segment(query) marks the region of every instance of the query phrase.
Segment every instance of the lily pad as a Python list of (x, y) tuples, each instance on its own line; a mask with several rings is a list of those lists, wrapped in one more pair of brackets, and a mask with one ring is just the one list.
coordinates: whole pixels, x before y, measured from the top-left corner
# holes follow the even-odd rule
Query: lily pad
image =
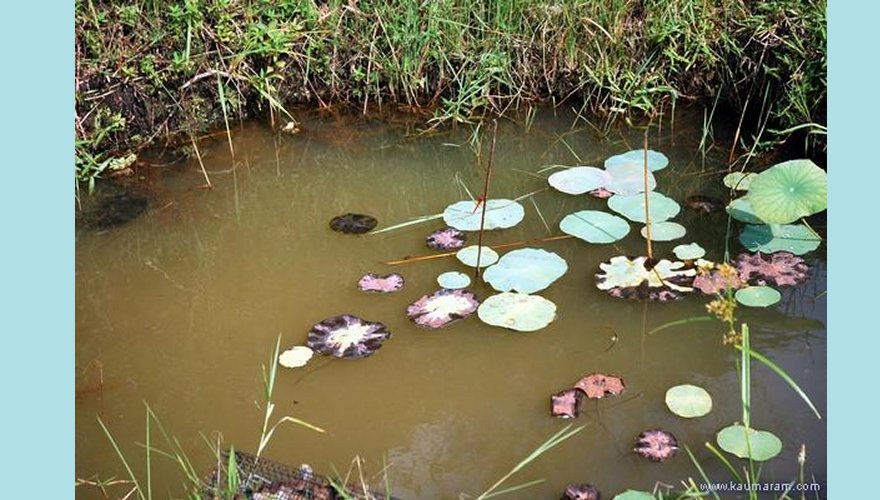
[(563, 232), (588, 242), (597, 244), (610, 243), (620, 240), (630, 232), (630, 226), (623, 218), (604, 212), (592, 210), (583, 210), (568, 215), (561, 221), (559, 227)]
[(764, 224), (764, 221), (757, 216), (749, 201), (748, 197), (741, 197), (731, 201), (726, 208), (727, 213), (733, 218), (739, 221), (750, 224)]
[[(605, 168), (612, 166), (629, 163), (634, 163), (643, 168), (645, 159), (645, 149), (629, 150), (625, 153), (612, 156), (607, 159), (604, 164)], [(648, 150), (647, 155), (648, 171), (658, 171), (668, 166), (669, 161), (666, 155), (660, 152), (652, 150)]]
[(623, 379), (614, 375), (608, 375), (597, 373), (593, 373), (583, 377), (573, 386), (584, 393), (589, 399), (600, 399), (608, 395), (620, 395), (625, 389), (625, 385)]
[(511, 292), (504, 292), (487, 298), (480, 306), (477, 312), (480, 320), (487, 324), (524, 332), (536, 331), (549, 325), (556, 318), (556, 304), (540, 296)]
[[(505, 199), (492, 199), (485, 202), (486, 206), (484, 229), (488, 230), (509, 228), (518, 224), (524, 217), (525, 212), (523, 206), (516, 201)], [(446, 224), (461, 231), (479, 231), (483, 208), (474, 201), (460, 201), (447, 207), (442, 215)]]
[(551, 396), (551, 415), (555, 417), (566, 418), (574, 418), (578, 417), (583, 397), (583, 393), (575, 389), (570, 389)]
[(543, 290), (567, 272), (568, 268), (566, 261), (556, 254), (545, 250), (532, 248), (525, 248), (508, 252), (497, 263), (486, 269), (483, 275), (485, 281), (491, 285), (495, 290), (503, 292), (513, 291), (528, 294)]
[(802, 159), (780, 163), (758, 174), (751, 182), (747, 196), (757, 216), (768, 224), (788, 224), (802, 218), (822, 211), (827, 208), (827, 174), (810, 160)]
[(437, 281), (442, 288), (449, 289), (460, 289), (465, 288), (470, 285), (471, 281), (470, 277), (464, 273), (453, 271), (445, 272), (438, 276)]
[[(664, 222), (652, 223), (651, 228), (651, 241), (671, 241), (685, 236), (686, 232), (686, 228), (680, 224), (667, 221), (662, 221)], [(640, 234), (647, 239), (647, 227), (645, 226), (640, 230)]]
[(426, 237), (426, 243), (429, 248), (440, 250), (450, 250), (462, 248), (467, 238), (466, 234), (452, 227), (446, 227), (435, 231)]
[(349, 314), (344, 314), (328, 318), (314, 325), (308, 334), (307, 346), (319, 353), (340, 358), (361, 358), (371, 355), (381, 347), (383, 342), (392, 336), (384, 324), (377, 322), (371, 322)]
[(600, 491), (590, 484), (582, 483), (568, 484), (560, 500), (599, 500), (601, 497)]
[(288, 368), (295, 368), (305, 366), (312, 357), (314, 352), (311, 348), (304, 346), (294, 346), (294, 347), (283, 352), (279, 356), (278, 363), (282, 366)]
[(479, 257), (479, 267), (485, 267), (496, 263), (499, 259), (499, 255), (489, 247), (483, 246), (480, 252), (477, 245), (473, 245), (460, 249), (456, 254), (457, 259), (464, 264), (470, 267), (477, 267)]
[(611, 178), (607, 172), (596, 167), (578, 166), (555, 172), (548, 179), (548, 183), (554, 188), (566, 194), (579, 195), (605, 186), (610, 183)]
[(596, 274), (596, 287), (616, 297), (635, 299), (645, 299), (663, 301), (676, 300), (685, 294), (693, 291), (691, 284), (697, 273), (695, 269), (686, 267), (683, 262), (666, 260), (652, 261), (643, 256), (632, 258), (624, 256), (614, 256), (607, 262), (600, 264), (600, 272)]
[(767, 254), (782, 251), (786, 251), (796, 255), (802, 255), (814, 250), (819, 247), (821, 240), (816, 234), (803, 224), (795, 225), (747, 225), (739, 236), (740, 241), (748, 250)]
[(736, 258), (736, 265), (741, 279), (752, 285), (794, 286), (807, 280), (809, 272), (809, 267), (803, 259), (788, 252), (778, 252), (767, 255), (759, 253), (754, 254), (742, 253)]
[(601, 199), (605, 199), (609, 198), (615, 194), (603, 187), (602, 187), (589, 191), (587, 194), (593, 197)]
[(404, 284), (404, 280), (403, 276), (397, 273), (393, 273), (382, 276), (372, 273), (368, 273), (359, 280), (357, 285), (359, 290), (366, 292), (381, 293), (390, 293), (400, 290)]
[(733, 172), (726, 175), (722, 181), (725, 186), (731, 189), (742, 191), (748, 191), (752, 180), (754, 179), (757, 174), (751, 172), (747, 173), (739, 172)]
[(694, 260), (705, 256), (705, 250), (698, 244), (694, 242), (694, 243), (679, 245), (673, 248), (673, 252), (678, 259), (685, 260)]
[(704, 261), (702, 265), (698, 265), (700, 271), (693, 281), (693, 287), (706, 295), (714, 295), (719, 294), (729, 289), (735, 290), (742, 287), (746, 284), (740, 279), (738, 271), (730, 265), (722, 264), (717, 264)]
[(693, 418), (703, 416), (709, 413), (712, 408), (712, 401), (711, 397), (707, 391), (700, 387), (688, 384), (683, 384), (671, 388), (666, 392), (665, 401), (670, 411), (679, 416), (686, 418)]
[[(639, 194), (626, 196), (618, 194), (608, 199), (608, 208), (622, 215), (632, 221), (644, 223), (646, 221), (645, 204), (645, 195), (642, 193)], [(670, 198), (662, 194), (653, 191), (648, 194), (648, 199), (651, 221), (658, 223), (675, 217), (680, 211), (680, 205)]]
[[(634, 195), (645, 191), (644, 169), (641, 163), (619, 163), (606, 168), (606, 172), (611, 176), (611, 182), (605, 188), (609, 191), (622, 196)], [(648, 190), (651, 191), (656, 187), (656, 181), (652, 173), (648, 171)]]
[(745, 306), (754, 307), (766, 307), (778, 303), (781, 298), (781, 293), (769, 286), (748, 286), (737, 291), (734, 296), (737, 301)]
[(641, 433), (637, 436), (634, 451), (641, 456), (655, 462), (659, 462), (664, 461), (674, 456), (678, 449), (678, 445), (677, 440), (672, 433), (658, 429), (653, 429)]
[(717, 435), (717, 443), (724, 450), (740, 458), (750, 458), (756, 461), (766, 461), (778, 455), (782, 449), (782, 442), (778, 437), (768, 431), (761, 431), (736, 424), (722, 429)]
[(432, 329), (442, 328), (467, 317), (477, 310), (480, 302), (473, 293), (467, 290), (461, 290), (441, 289), (429, 295), (424, 295), (407, 307), (406, 312), (408, 318), (421, 327)]
[(342, 215), (334, 217), (329, 224), (332, 230), (339, 232), (353, 234), (360, 234), (368, 232), (377, 226), (378, 221), (374, 217), (367, 215), (351, 213), (347, 213)]
[(628, 490), (614, 496), (611, 500), (655, 500), (654, 495), (650, 493), (642, 491), (628, 489)]

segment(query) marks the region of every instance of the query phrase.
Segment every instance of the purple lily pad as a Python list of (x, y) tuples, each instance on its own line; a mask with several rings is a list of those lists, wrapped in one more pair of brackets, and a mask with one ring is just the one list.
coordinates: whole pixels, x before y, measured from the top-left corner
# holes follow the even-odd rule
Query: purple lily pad
[(659, 301), (668, 301), (680, 299), (683, 295), (693, 291), (692, 283), (697, 271), (683, 262), (663, 259), (658, 261), (644, 256), (636, 257), (616, 256), (607, 261), (600, 264), (600, 272), (595, 275), (597, 288), (604, 291), (613, 297), (632, 299), (643, 299)]
[(390, 338), (391, 334), (383, 323), (366, 321), (356, 316), (348, 314), (341, 314), (324, 320), (314, 325), (308, 334), (307, 346), (319, 353), (340, 358), (359, 358), (371, 355), (382, 346), (382, 342)]
[(615, 194), (603, 187), (599, 187), (599, 188), (588, 191), (587, 195), (588, 194), (596, 198), (605, 199), (609, 198)]
[(664, 461), (674, 456), (678, 449), (678, 444), (674, 435), (666, 431), (658, 429), (654, 429), (642, 432), (638, 435), (634, 449), (636, 453), (643, 457), (656, 462)]
[(368, 232), (377, 226), (378, 221), (373, 217), (367, 215), (350, 213), (347, 213), (333, 218), (330, 222), (330, 228), (335, 231), (350, 234), (360, 234)]
[(358, 289), (365, 292), (382, 293), (390, 293), (400, 290), (404, 284), (404, 279), (402, 275), (395, 273), (382, 276), (372, 273), (368, 273), (361, 278), (358, 283)]
[(423, 296), (408, 306), (406, 311), (407, 317), (421, 327), (432, 329), (442, 328), (454, 322), (469, 316), (476, 311), (480, 303), (475, 294), (467, 290), (459, 289), (441, 289), (432, 294)]
[(762, 285), (793, 286), (805, 281), (808, 277), (809, 267), (803, 259), (791, 253), (782, 251), (771, 254), (763, 254), (759, 252), (754, 254), (742, 253), (737, 257), (736, 264), (741, 279), (751, 285)]
[(702, 293), (708, 295), (713, 295), (720, 294), (729, 289), (734, 290), (740, 289), (746, 284), (735, 271), (731, 274), (730, 272), (724, 272), (716, 267), (702, 271), (693, 279), (693, 287)]
[(426, 243), (429, 248), (440, 250), (449, 250), (462, 248), (467, 240), (467, 235), (463, 232), (451, 227), (446, 227), (432, 232), (426, 239)]
[(561, 498), (561, 500), (600, 500), (600, 492), (596, 488), (589, 484), (569, 484), (566, 489)]
[(609, 395), (619, 395), (624, 391), (625, 385), (622, 378), (612, 375), (606, 375), (598, 373), (594, 373), (581, 378), (575, 385), (575, 389), (581, 391), (588, 397), (592, 399), (599, 399)]
[(579, 390), (575, 389), (569, 389), (551, 396), (551, 415), (555, 417), (566, 418), (574, 418), (578, 417), (583, 397), (583, 393)]

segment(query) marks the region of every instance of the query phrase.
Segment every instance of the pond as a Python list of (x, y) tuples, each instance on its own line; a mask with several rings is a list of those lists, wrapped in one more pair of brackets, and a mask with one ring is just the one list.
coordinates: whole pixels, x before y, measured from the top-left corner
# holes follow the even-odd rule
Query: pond
[[(547, 328), (532, 332), (516, 332), (483, 324), (475, 315), (438, 330), (420, 329), (403, 314), (410, 303), (439, 288), (435, 278), (445, 271), (473, 272), (451, 256), (390, 266), (384, 262), (434, 253), (424, 245), (426, 234), (445, 225), (438, 219), (379, 234), (351, 235), (330, 231), (329, 220), (347, 212), (370, 214), (384, 227), (435, 213), (482, 190), (490, 148), (490, 126), (475, 144), (471, 128), (419, 135), (412, 125), (395, 117), (331, 117), (303, 113), (300, 133), (281, 136), (259, 122), (245, 123), (232, 129), (233, 158), (225, 132), (199, 142), (199, 153), (213, 187), (209, 190), (197, 160), (155, 161), (146, 210), (128, 223), (97, 228), (79, 224), (76, 243), (76, 477), (127, 477), (98, 421), (99, 415), (139, 475), (144, 476), (145, 402), (205, 475), (214, 464), (209, 446), (222, 434), (223, 445), (254, 453), (258, 447), (264, 414), (261, 366), (267, 364), (280, 334), (282, 349), (304, 344), (312, 325), (343, 312), (385, 324), (393, 336), (373, 356), (350, 360), (317, 356), (304, 369), (278, 369), (273, 419), (289, 414), (327, 430), (322, 434), (293, 424), (278, 427), (264, 456), (294, 466), (307, 463), (323, 474), (345, 473), (355, 457), (362, 457), (364, 476), (373, 481), (385, 475), (398, 498), (447, 499), (479, 495), (545, 440), (571, 422), (584, 429), (528, 465), (504, 486), (540, 479), (544, 481), (507, 498), (558, 498), (568, 483), (591, 482), (608, 498), (628, 488), (650, 490), (700, 476), (683, 449), (669, 461), (653, 463), (632, 453), (635, 437), (644, 430), (662, 428), (692, 450), (710, 477), (720, 482), (731, 478), (702, 444), (741, 417), (737, 350), (723, 344), (724, 323), (706, 320), (651, 331), (674, 321), (706, 315), (707, 296), (693, 295), (668, 303), (618, 299), (595, 288), (598, 265), (615, 255), (645, 255), (645, 241), (635, 230), (616, 244), (590, 244), (574, 238), (522, 245), (552, 251), (567, 262), (568, 272), (539, 294), (557, 304), (557, 317)], [(643, 146), (643, 128), (619, 126), (602, 133), (602, 124), (588, 123), (572, 113), (546, 109), (518, 122), (504, 119), (499, 125), (489, 198), (524, 198), (525, 220), (513, 228), (485, 232), (484, 244), (492, 246), (560, 235), (559, 220), (576, 210), (607, 210), (605, 200), (547, 190), (548, 165), (601, 165), (610, 156)], [(807, 282), (782, 290), (782, 301), (768, 308), (738, 308), (737, 319), (750, 325), (753, 348), (773, 359), (795, 379), (825, 416), (826, 385), (826, 268), (823, 245), (805, 258), (812, 268)], [(807, 446), (806, 476), (825, 484), (825, 424), (783, 380), (763, 365), (752, 363), (752, 426), (774, 432), (783, 442), (782, 454), (763, 465), (762, 480), (788, 482), (798, 478), (798, 452)], [(703, 111), (681, 111), (649, 130), (650, 148), (667, 154), (671, 166), (655, 173), (658, 189), (680, 203), (691, 194), (727, 199), (723, 178), (733, 130), (718, 124), (701, 153)], [(550, 416), (550, 398), (591, 372), (622, 376), (627, 388), (620, 396), (584, 401), (579, 419), (564, 420)], [(674, 245), (697, 241), (713, 260), (722, 260), (728, 219), (724, 211), (705, 214), (684, 208), (675, 219), (689, 230), (681, 241), (653, 243), (654, 255), (671, 257)], [(679, 384), (698, 384), (713, 396), (712, 413), (696, 419), (677, 418), (664, 405), (666, 389)], [(182, 497), (182, 480), (173, 461), (154, 456), (151, 470), (154, 496)], [(367, 294), (355, 288), (360, 277), (367, 273), (402, 273), (404, 288), (393, 294)], [(477, 279), (469, 288), (482, 300), (496, 292)], [(735, 221), (730, 243), (733, 256), (744, 250), (735, 238), (741, 224)], [(77, 498), (95, 498), (96, 490), (78, 487)], [(165, 445), (153, 423), (153, 444)]]

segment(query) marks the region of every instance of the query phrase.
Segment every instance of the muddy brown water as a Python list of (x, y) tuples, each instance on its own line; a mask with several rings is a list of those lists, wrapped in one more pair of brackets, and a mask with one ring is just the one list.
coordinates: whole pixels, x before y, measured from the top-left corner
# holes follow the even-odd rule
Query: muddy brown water
[[(304, 462), (326, 475), (345, 474), (355, 457), (362, 457), (364, 477), (375, 482), (384, 475), (396, 497), (415, 499), (475, 498), (556, 431), (571, 423), (585, 428), (520, 471), (505, 486), (538, 479), (545, 481), (507, 498), (557, 499), (568, 483), (591, 482), (609, 498), (628, 488), (649, 490), (700, 476), (684, 451), (666, 463), (651, 463), (631, 453), (634, 437), (644, 430), (661, 427), (677, 435), (717, 482), (730, 479), (702, 444), (741, 416), (735, 351), (721, 344), (722, 324), (704, 321), (647, 333), (668, 322), (705, 314), (706, 297), (692, 296), (673, 304), (645, 303), (610, 298), (592, 285), (598, 264), (616, 254), (644, 255), (644, 242), (635, 230), (616, 246), (564, 240), (532, 245), (558, 253), (568, 262), (569, 272), (541, 294), (558, 305), (558, 319), (543, 331), (519, 333), (482, 325), (475, 316), (435, 332), (417, 328), (403, 314), (406, 304), (438, 288), (434, 279), (445, 270), (466, 270), (454, 257), (390, 267), (382, 261), (429, 253), (423, 238), (443, 223), (435, 220), (382, 235), (347, 236), (328, 230), (329, 219), (344, 212), (369, 213), (384, 226), (443, 211), (444, 207), (482, 189), (482, 176), (466, 129), (413, 137), (411, 128), (384, 120), (340, 120), (307, 116), (301, 134), (279, 136), (261, 123), (247, 123), (233, 129), (234, 158), (223, 135), (200, 142), (200, 152), (214, 187), (208, 191), (197, 161), (180, 161), (154, 167), (165, 171), (153, 185), (148, 209), (133, 221), (111, 228), (78, 228), (76, 246), (76, 477), (125, 478), (126, 473), (98, 423), (100, 416), (143, 482), (145, 478), (145, 402), (178, 441), (196, 469), (206, 474), (213, 464), (207, 441), (256, 452), (263, 420), (262, 371), (280, 334), (282, 349), (303, 343), (312, 324), (344, 312), (385, 323), (394, 336), (372, 357), (356, 360), (314, 359), (307, 368), (278, 371), (273, 420), (287, 414), (325, 428), (323, 435), (291, 424), (278, 427), (265, 452), (267, 457), (296, 466)], [(571, 114), (544, 110), (531, 123), (507, 121), (500, 124), (490, 197), (514, 197), (546, 187), (544, 165), (600, 165), (606, 157), (641, 146), (641, 128), (613, 128), (606, 137)], [(813, 277), (806, 284), (784, 290), (782, 303), (766, 310), (740, 310), (740, 318), (751, 326), (753, 347), (772, 357), (802, 385), (824, 415), (826, 386), (826, 268), (822, 249), (810, 256)], [(798, 476), (797, 454), (803, 443), (807, 450), (806, 476), (825, 482), (825, 425), (773, 372), (754, 364), (752, 425), (776, 433), (784, 443), (782, 455), (763, 466), (763, 480), (789, 482)], [(708, 154), (700, 154), (702, 111), (680, 114), (649, 133), (652, 148), (668, 154), (672, 166), (657, 173), (658, 190), (681, 202), (689, 194), (723, 195), (719, 173), (728, 152), (720, 126)], [(557, 223), (569, 212), (604, 208), (604, 201), (546, 190), (525, 201), (526, 219), (517, 227), (485, 234), (489, 245), (560, 234)], [(585, 403), (577, 421), (551, 418), (549, 397), (592, 371), (622, 375), (628, 386), (623, 396)], [(665, 390), (682, 382), (701, 385), (713, 395), (711, 414), (690, 421), (673, 416), (664, 405)], [(698, 241), (716, 260), (722, 256), (726, 217), (684, 211), (675, 219), (689, 228), (683, 242)], [(151, 470), (153, 496), (179, 498), (184, 495), (178, 466), (154, 453)], [(364, 294), (354, 287), (364, 273), (402, 272), (407, 282), (400, 292), (388, 295)], [(153, 423), (152, 445), (167, 450), (167, 444)], [(99, 498), (97, 490), (81, 485), (76, 498)], [(656, 254), (670, 254), (675, 243), (655, 243)], [(487, 284), (470, 286), (482, 299), (492, 294)], [(113, 486), (115, 497), (124, 496), (126, 486)], [(483, 163), (488, 155), (488, 138), (484, 138)]]

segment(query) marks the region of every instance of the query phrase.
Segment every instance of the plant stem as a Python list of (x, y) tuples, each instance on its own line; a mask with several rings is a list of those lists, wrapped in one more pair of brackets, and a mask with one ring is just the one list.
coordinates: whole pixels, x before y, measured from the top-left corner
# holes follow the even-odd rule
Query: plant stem
[(647, 251), (647, 255), (649, 259), (653, 259), (651, 233), (651, 223), (649, 205), (648, 169), (648, 128), (646, 128), (644, 135), (644, 169), (643, 178), (644, 186), (645, 208), (646, 231)]
[(494, 160), (498, 125), (497, 120), (493, 120), (493, 133), (490, 154), (488, 162), (484, 187), (481, 198), (482, 202), (482, 208), (479, 233), (478, 234), (478, 241), (477, 260), (475, 268), (475, 277), (480, 278), (481, 262), (481, 254), (486, 210), (487, 206), (489, 185), (490, 185), (491, 173)]

